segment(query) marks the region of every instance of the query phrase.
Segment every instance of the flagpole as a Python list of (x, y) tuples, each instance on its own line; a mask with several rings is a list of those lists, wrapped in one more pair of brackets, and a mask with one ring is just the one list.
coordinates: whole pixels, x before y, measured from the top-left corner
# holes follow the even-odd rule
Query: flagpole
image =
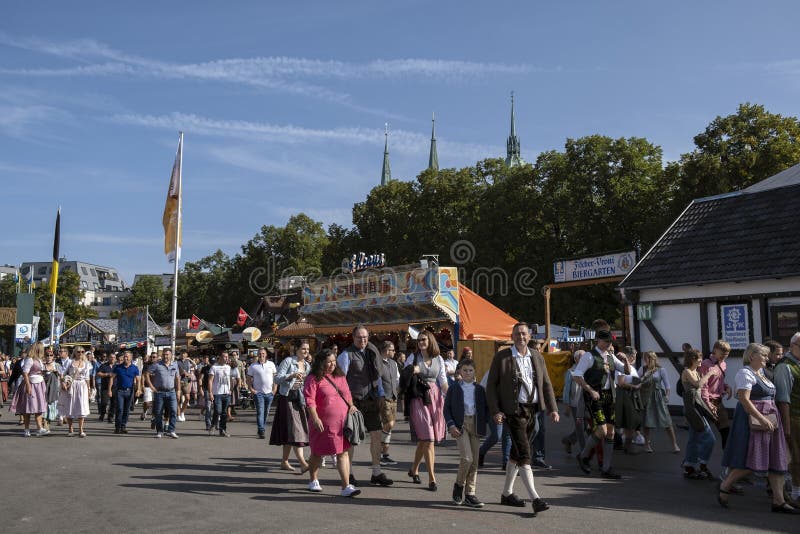
[(183, 132), (180, 132), (179, 147), (178, 185), (177, 214), (177, 222), (175, 230), (176, 234), (175, 241), (175, 255), (173, 279), (172, 314), (171, 339), (171, 349), (174, 356), (176, 349), (177, 302), (178, 298), (178, 277), (180, 254), (181, 222), (182, 216), (182, 163), (183, 141)]
[[(54, 335), (55, 331), (55, 322), (54, 317), (56, 309), (56, 301), (57, 285), (54, 285), (52, 293), (52, 300), (50, 320), (51, 324), (50, 341), (50, 347), (54, 347), (55, 345)], [(57, 229), (58, 236), (57, 234), (54, 238), (60, 241), (60, 228)], [(59, 206), (58, 211), (57, 222), (61, 221), (60, 220), (60, 212), (61, 206)], [(57, 271), (56, 273), (51, 273), (51, 278), (58, 275)], [(58, 257), (53, 259), (57, 261)]]

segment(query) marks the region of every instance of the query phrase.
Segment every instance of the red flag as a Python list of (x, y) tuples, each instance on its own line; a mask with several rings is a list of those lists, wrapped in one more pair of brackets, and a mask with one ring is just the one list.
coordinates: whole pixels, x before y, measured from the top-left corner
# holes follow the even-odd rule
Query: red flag
[(237, 325), (241, 327), (245, 325), (247, 318), (249, 318), (249, 316), (240, 306), (240, 309), (238, 313), (237, 321)]
[(200, 320), (197, 316), (193, 314), (189, 322), (189, 329), (192, 330), (196, 330), (200, 328)]

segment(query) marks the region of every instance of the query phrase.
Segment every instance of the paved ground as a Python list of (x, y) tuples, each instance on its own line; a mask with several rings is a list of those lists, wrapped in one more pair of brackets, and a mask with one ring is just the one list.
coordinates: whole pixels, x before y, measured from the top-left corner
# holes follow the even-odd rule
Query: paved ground
[[(633, 457), (617, 455), (617, 470), (626, 477), (621, 481), (606, 481), (579, 473), (574, 460), (556, 444), (570, 422), (548, 426), (548, 459), (555, 469), (536, 473), (537, 489), (553, 508), (532, 519), (529, 508), (519, 509), (497, 505), (503, 480), (496, 448), (478, 477), (478, 495), (488, 506), (476, 511), (448, 503), (457, 464), (457, 454), (452, 441), (437, 449), (438, 493), (411, 484), (406, 474), (413, 449), (408, 443), (408, 424), (400, 421), (391, 454), (402, 463), (386, 472), (396, 481), (392, 488), (363, 487), (362, 495), (352, 500), (339, 498), (336, 470), (321, 470), (322, 495), (306, 492), (307, 478), (278, 470), (280, 450), (255, 437), (254, 413), (245, 410), (230, 427), (232, 438), (208, 437), (195, 409), (187, 422), (179, 424), (180, 440), (156, 439), (137, 412), (129, 435), (114, 435), (110, 424), (89, 422), (87, 439), (67, 438), (64, 427), (55, 427), (52, 436), (24, 439), (14, 417), (4, 409), (0, 424), (0, 442), (5, 489), (0, 511), (3, 532), (98, 532), (102, 531), (285, 532), (404, 532), (460, 530), (466, 532), (642, 532), (800, 532), (800, 519), (772, 514), (763, 488), (747, 487), (745, 497), (733, 497), (732, 510), (722, 510), (716, 503), (713, 482), (684, 480), (679, 473), (680, 455), (669, 454), (665, 434), (655, 435), (657, 453)], [(369, 474), (366, 448), (362, 446), (356, 458), (355, 475), (365, 482)], [(680, 432), (680, 444), (685, 443), (685, 433)], [(517, 493), (525, 492), (518, 480)]]

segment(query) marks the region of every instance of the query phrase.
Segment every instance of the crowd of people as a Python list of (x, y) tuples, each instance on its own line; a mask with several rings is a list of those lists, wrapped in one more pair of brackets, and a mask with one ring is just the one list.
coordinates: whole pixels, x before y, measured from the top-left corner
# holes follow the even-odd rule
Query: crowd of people
[[(549, 468), (543, 460), (543, 436), (547, 416), (556, 424), (561, 418), (543, 356), (527, 325), (519, 322), (511, 331), (512, 347), (498, 351), (481, 383), (476, 380), (476, 365), (468, 348), (457, 359), (450, 348), (442, 352), (432, 332), (422, 331), (408, 356), (399, 352), (391, 341), (371, 342), (368, 328), (359, 325), (352, 332), (352, 344), (340, 351), (335, 344), (312, 355), (308, 341), (300, 341), (277, 366), (265, 348), (246, 363), (235, 350), (193, 358), (184, 350), (176, 360), (169, 348), (140, 358), (132, 352), (94, 354), (81, 347), (52, 349), (36, 342), (18, 360), (0, 356), (0, 397), (18, 417), (24, 436), (46, 436), (54, 425), (65, 425), (69, 436), (87, 437), (85, 423), (95, 402), (98, 419), (114, 425), (114, 434), (126, 434), (133, 407), (141, 402), (140, 420), (149, 419), (154, 437), (178, 439), (177, 427), (190, 407), (198, 407), (208, 434), (229, 437), (227, 422), (235, 420), (237, 407), (249, 403), (256, 409), (256, 437), (265, 440), (271, 405), (276, 404), (268, 443), (282, 448), (280, 469), (309, 474), (308, 491), (323, 492), (318, 470), (328, 462), (340, 472), (342, 497), (359, 496), (359, 481), (351, 469), (357, 448), (369, 441), (370, 485), (381, 487), (394, 485), (383, 468), (398, 464), (390, 455), (391, 434), (400, 410), (406, 417), (416, 446), (407, 475), (413, 484), (422, 484), (420, 468), (425, 462), (428, 491), (437, 492), (436, 447), (448, 435), (457, 442), (459, 466), (452, 490), (453, 504), (479, 508), (484, 506), (477, 494), (477, 476), (491, 447), (500, 440), (505, 481), (499, 504), (523, 508), (527, 501), (513, 492), (519, 476), (535, 515), (550, 508), (536, 489), (532, 468)], [(685, 345), (683, 368), (674, 390), (682, 399), (688, 434), (682, 465), (684, 477), (691, 480), (719, 480), (717, 502), (728, 509), (730, 496), (744, 492), (741, 482), (749, 477), (766, 477), (775, 513), (800, 513), (800, 462), (790, 460), (800, 458), (800, 335), (794, 334), (787, 352), (776, 342), (748, 345), (731, 387), (726, 372), (730, 346), (720, 339), (706, 359), (700, 351)], [(565, 415), (574, 421), (562, 441), (568, 453), (577, 445), (577, 464), (582, 473), (591, 474), (593, 458), (603, 479), (621, 479), (612, 466), (615, 449), (630, 454), (656, 451), (651, 440), (655, 429), (664, 429), (672, 453), (681, 453), (667, 402), (673, 387), (655, 352), (639, 356), (632, 346), (615, 352), (609, 325), (598, 319), (594, 347), (573, 353), (573, 365), (566, 374), (562, 399)], [(716, 442), (721, 444), (722, 460), (718, 478), (710, 464)], [(731, 419), (723, 402), (735, 394), (738, 401)], [(293, 452), (297, 468), (289, 461)]]

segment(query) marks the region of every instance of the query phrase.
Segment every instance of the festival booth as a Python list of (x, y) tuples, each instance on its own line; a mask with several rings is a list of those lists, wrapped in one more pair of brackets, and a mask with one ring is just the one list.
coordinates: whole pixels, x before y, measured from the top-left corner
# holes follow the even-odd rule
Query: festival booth
[[(459, 282), (457, 268), (413, 264), (391, 268), (384, 268), (320, 279), (305, 286), (303, 292), (303, 304), (300, 309), (301, 318), (276, 332), (277, 338), (313, 338), (317, 345), (336, 343), (342, 348), (350, 344), (352, 327), (359, 324), (367, 325), (371, 334), (381, 340), (390, 339), (403, 352), (409, 351), (413, 332), (425, 329), (432, 331), (442, 345), (455, 348), (457, 358), (464, 347), (472, 348), (478, 378), (488, 371), (493, 356), (502, 346), (509, 345), (511, 331), (517, 320), (504, 312)], [(558, 363), (550, 374), (553, 380), (563, 382), (563, 354), (545, 354), (549, 368), (552, 360)]]

